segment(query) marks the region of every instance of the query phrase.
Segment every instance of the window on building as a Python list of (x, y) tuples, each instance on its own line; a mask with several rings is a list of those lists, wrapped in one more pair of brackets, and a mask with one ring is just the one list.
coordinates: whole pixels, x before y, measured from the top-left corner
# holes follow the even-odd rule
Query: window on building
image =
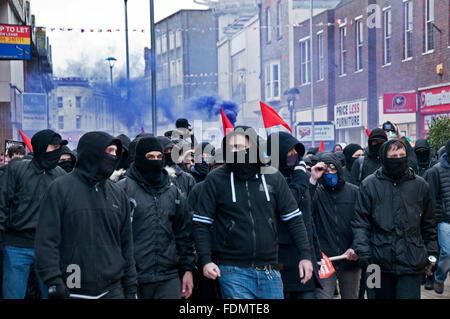
[(176, 68), (177, 68), (176, 60), (172, 60), (170, 63), (170, 86), (175, 86), (177, 82), (177, 72)]
[(282, 14), (281, 1), (279, 1), (276, 6), (277, 12), (277, 36), (279, 40), (282, 36), (282, 27), (281, 23), (282, 19)]
[(170, 31), (172, 32), (169, 32), (169, 50), (171, 50), (175, 49), (175, 36), (174, 32)]
[(177, 48), (181, 47), (182, 43), (182, 34), (181, 30), (177, 30), (176, 34), (176, 38), (175, 40), (176, 46)]
[(183, 72), (182, 63), (182, 59), (177, 59), (176, 75), (177, 79), (177, 85), (182, 85), (183, 83)]
[(318, 58), (318, 81), (323, 80), (324, 78), (324, 56), (323, 37), (323, 33), (319, 33), (317, 36)]
[(270, 7), (266, 9), (266, 42), (269, 43), (272, 41), (272, 27), (270, 11)]
[(412, 49), (413, 27), (413, 2), (411, 1), (408, 1), (404, 2), (404, 38), (403, 36), (404, 44), (404, 59), (407, 59), (412, 57)]
[(76, 96), (76, 106), (77, 108), (81, 108), (81, 96)]
[(300, 41), (300, 53), (301, 75), (301, 85), (310, 83), (311, 79), (311, 70), (310, 41), (309, 39), (305, 39)]
[(81, 129), (81, 115), (77, 115), (76, 118), (76, 129)]
[(64, 116), (58, 116), (58, 128), (59, 130), (63, 130), (64, 128)]
[(167, 35), (165, 34), (162, 36), (161, 51), (163, 54), (167, 52)]
[(434, 50), (434, 0), (425, 0), (425, 33), (425, 52), (428, 52)]
[(63, 108), (63, 97), (57, 97), (57, 104), (58, 108)]
[(268, 64), (267, 64), (265, 69), (266, 71), (265, 76), (266, 86), (265, 84), (266, 91), (265, 89), (266, 100), (276, 100), (280, 99), (280, 63), (278, 62), (272, 62)]
[(158, 55), (161, 54), (161, 39), (159, 36), (156, 40), (156, 52)]
[(340, 56), (340, 70), (339, 74), (341, 75), (345, 75), (346, 73), (346, 55), (347, 51), (346, 46), (346, 27), (344, 26), (339, 29), (339, 34), (340, 42), (339, 40)]
[(384, 60), (384, 65), (391, 63), (392, 59), (391, 51), (391, 47), (392, 25), (392, 12), (390, 8), (389, 8), (384, 11), (384, 57), (383, 62)]
[(362, 19), (361, 19), (357, 21), (356, 22), (356, 70), (359, 71), (363, 69), (363, 26)]
[(169, 71), (169, 67), (168, 63), (164, 63), (163, 66), (163, 75), (162, 84), (162, 88), (167, 88), (168, 86)]

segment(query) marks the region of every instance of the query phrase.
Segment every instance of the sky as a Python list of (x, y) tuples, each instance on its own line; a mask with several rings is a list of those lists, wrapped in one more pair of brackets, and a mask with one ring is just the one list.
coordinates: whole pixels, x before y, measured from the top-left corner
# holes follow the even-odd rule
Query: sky
[[(117, 59), (114, 69), (114, 76), (126, 76), (125, 15), (124, 0), (31, 0), (31, 13), (36, 16), (36, 26), (46, 27), (52, 50), (53, 71), (55, 76), (60, 77), (73, 76), (109, 78), (109, 64), (105, 59), (111, 56)], [(150, 47), (150, 9), (149, 0), (128, 0), (128, 18), (129, 40), (130, 72), (131, 78), (143, 76), (145, 67), (144, 54), (144, 47)], [(195, 4), (193, 0), (155, 0), (155, 18), (156, 22), (181, 9), (205, 9), (206, 7)], [(82, 34), (80, 30), (60, 31), (60, 28), (88, 29)], [(89, 29), (103, 29), (103, 32), (89, 32)], [(106, 32), (106, 29), (113, 29), (111, 33)], [(138, 32), (132, 32), (133, 28), (139, 30)], [(120, 32), (113, 31), (120, 28)], [(50, 28), (56, 28), (52, 32)], [(144, 33), (140, 32), (145, 29)]]

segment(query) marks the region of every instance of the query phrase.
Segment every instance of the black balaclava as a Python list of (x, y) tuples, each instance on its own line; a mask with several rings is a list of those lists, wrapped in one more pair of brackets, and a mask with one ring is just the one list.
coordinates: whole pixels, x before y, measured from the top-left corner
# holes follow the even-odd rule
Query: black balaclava
[(114, 156), (105, 152), (107, 147), (113, 145), (117, 146), (116, 154), (122, 154), (122, 142), (105, 132), (95, 131), (84, 134), (80, 139), (77, 148), (77, 154), (78, 158), (75, 166), (74, 173), (78, 174), (86, 178), (89, 184), (91, 185), (104, 182), (109, 178), (116, 168), (120, 157)]
[[(279, 155), (278, 163), (279, 165), (278, 170), (286, 177), (291, 175), (294, 171), (295, 166), (303, 156), (305, 152), (305, 149), (302, 143), (299, 142), (295, 137), (288, 133), (284, 132), (277, 132), (272, 134), (268, 137), (267, 146), (267, 154), (272, 157), (272, 148), (276, 151), (276, 145), (272, 146), (272, 143), (278, 139), (279, 146), (278, 147), (278, 157)], [(290, 150), (295, 147), (297, 154), (289, 156), (287, 155)], [(277, 154), (273, 154), (274, 157)], [(274, 161), (271, 162), (274, 163)]]
[[(258, 173), (261, 166), (261, 162), (259, 160), (259, 148), (258, 137), (256, 132), (253, 128), (245, 126), (236, 126), (233, 131), (227, 134), (224, 138), (222, 142), (222, 147), (225, 151), (226, 167), (227, 165), (228, 169), (234, 173), (238, 179), (244, 180), (248, 180), (254, 176)], [(239, 134), (247, 136), (249, 139), (249, 148), (247, 149), (235, 152), (232, 152), (228, 143), (230, 137), (234, 135), (239, 135)], [(251, 150), (256, 149), (256, 163), (251, 162), (250, 156), (251, 154)], [(238, 163), (239, 160), (242, 163)]]
[(62, 146), (67, 144), (67, 140), (62, 140), (60, 135), (51, 130), (47, 129), (38, 132), (34, 134), (31, 140), (34, 155), (33, 160), (37, 163), (39, 167), (45, 170), (49, 170), (54, 169), (57, 165), (62, 153), (61, 148), (57, 150), (50, 152), (46, 152), (48, 145), (54, 145), (58, 144)]
[(408, 156), (401, 158), (387, 158), (387, 154), (389, 147), (393, 142), (397, 141), (401, 142), (404, 146), (406, 151), (406, 146), (403, 141), (395, 138), (384, 143), (380, 149), (380, 153), (381, 163), (383, 167), (383, 172), (388, 176), (395, 180), (398, 179), (407, 173), (408, 167)]
[(76, 163), (76, 157), (72, 151), (70, 150), (68, 146), (65, 145), (61, 147), (61, 155), (67, 154), (70, 155), (71, 159), (63, 162), (58, 163), (58, 167), (59, 166), (64, 169), (67, 173), (70, 173), (73, 169)]
[(129, 165), (128, 159), (129, 155), (129, 148), (131, 141), (131, 139), (127, 136), (125, 134), (121, 134), (115, 138), (119, 139), (121, 141), (123, 149), (122, 155), (119, 163), (117, 169), (128, 169)]
[(352, 169), (353, 164), (357, 158), (352, 157), (354, 153), (358, 151), (358, 150), (362, 150), (362, 148), (360, 145), (356, 144), (349, 144), (344, 148), (343, 153), (345, 157), (345, 165), (348, 170), (351, 171)]
[[(206, 142), (202, 142), (202, 143), (197, 145), (194, 153), (195, 163), (193, 167), (194, 172), (198, 173), (201, 176), (206, 176), (210, 171), (213, 161), (213, 159), (215, 155), (215, 149), (211, 144)], [(202, 155), (203, 153), (210, 154), (211, 154), (211, 158), (210, 160), (206, 160)]]
[(415, 153), (420, 167), (424, 168), (428, 166), (430, 162), (430, 158), (431, 148), (429, 144), (426, 139), (418, 139), (415, 144), (414, 151)]
[(162, 160), (148, 160), (145, 155), (150, 152), (156, 151), (164, 153), (162, 144), (158, 138), (154, 137), (143, 137), (139, 139), (136, 147), (136, 151), (135, 164), (136, 168), (148, 183), (152, 185), (159, 185), (161, 182), (163, 174), (162, 173), (164, 166), (164, 156)]
[(386, 134), (385, 131), (380, 128), (376, 128), (371, 131), (371, 132), (369, 136), (369, 152), (372, 158), (378, 158), (380, 157), (380, 153), (381, 145), (380, 143), (374, 146), (370, 143), (374, 140), (382, 140), (387, 141), (388, 139)]
[(134, 162), (136, 153), (136, 147), (138, 142), (140, 138), (145, 137), (153, 137), (153, 134), (149, 133), (141, 133), (138, 135), (130, 142), (128, 150), (128, 163), (129, 165)]
[(157, 137), (161, 144), (162, 144), (164, 152), (163, 153), (165, 164), (165, 166), (173, 167), (171, 166), (175, 165), (175, 163), (172, 158), (172, 152), (168, 153), (165, 153), (168, 149), (173, 148), (175, 145), (173, 141), (167, 137), (165, 136), (159, 136)]

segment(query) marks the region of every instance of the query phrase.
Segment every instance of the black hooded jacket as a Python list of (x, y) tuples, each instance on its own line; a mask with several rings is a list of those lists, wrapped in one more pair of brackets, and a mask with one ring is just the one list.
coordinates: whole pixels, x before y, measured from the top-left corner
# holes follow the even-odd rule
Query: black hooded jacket
[(136, 203), (133, 215), (132, 227), (133, 231), (134, 253), (139, 284), (160, 282), (177, 277), (179, 270), (186, 271), (191, 271), (195, 269), (193, 247), (193, 241), (191, 237), (191, 231), (192, 223), (190, 219), (189, 209), (185, 197), (169, 178), (167, 172), (163, 170), (163, 177), (160, 184), (155, 186), (148, 183), (133, 163), (127, 173), (127, 177), (117, 183), (126, 193), (130, 199)]
[[(276, 225), (276, 219), (279, 215), (286, 224), (289, 232), (292, 237), (301, 259), (311, 259), (308, 237), (302, 214), (298, 208), (298, 204), (281, 173), (273, 169), (271, 174), (267, 174), (265, 170), (259, 171), (247, 180), (242, 179), (235, 175), (227, 163), (209, 173), (203, 185), (193, 218), (194, 237), (202, 266), (213, 261), (219, 265), (228, 265), (240, 267), (259, 267), (278, 263), (278, 231)], [(258, 144), (256, 133), (249, 135), (251, 148)], [(235, 127), (235, 131), (228, 133), (227, 138), (237, 132)], [(225, 153), (229, 152), (229, 147), (223, 148)], [(221, 144), (226, 147), (226, 138)], [(215, 231), (210, 231), (211, 225)]]
[[(375, 263), (381, 267), (381, 271), (398, 275), (419, 274), (424, 272), (428, 255), (438, 256), (435, 216), (428, 183), (422, 178), (414, 174), (413, 170), (409, 167), (399, 179), (394, 180), (386, 174), (383, 167), (361, 183), (360, 190), (355, 208), (356, 212), (352, 224), (354, 236), (353, 247), (359, 258), (367, 264)], [(395, 140), (391, 140), (383, 145), (380, 151), (381, 156), (385, 159), (389, 145)]]
[(290, 168), (286, 165), (287, 154), (294, 146), (298, 154), (298, 159), (301, 159), (305, 151), (304, 146), (294, 137), (290, 134), (283, 132), (278, 132), (270, 135), (268, 139), (268, 151), (271, 150), (272, 141), (275, 135), (279, 135), (279, 169), (285, 178), (291, 191), (298, 203), (300, 211), (302, 211), (305, 224), (308, 235), (313, 267), (313, 275), (314, 279), (309, 281), (305, 284), (301, 284), (298, 278), (298, 265), (301, 257), (298, 253), (286, 226), (282, 219), (277, 217), (277, 224), (279, 239), (279, 261), (283, 266), (281, 274), (285, 291), (294, 291), (298, 292), (307, 291), (313, 291), (318, 287), (320, 287), (319, 268), (316, 262), (321, 260), (321, 251), (316, 229), (312, 215), (312, 203), (310, 191), (309, 175), (303, 171), (294, 167)]
[(66, 269), (70, 265), (79, 265), (81, 273), (81, 288), (69, 288), (71, 293), (94, 295), (98, 295), (114, 288), (123, 288), (126, 296), (131, 296), (136, 293), (136, 273), (133, 255), (133, 245), (130, 215), (130, 203), (125, 193), (116, 185), (108, 179), (96, 183), (94, 180), (107, 147), (113, 144), (117, 144), (117, 154), (121, 154), (121, 142), (104, 132), (91, 132), (84, 135), (80, 140), (78, 146), (78, 160), (74, 171), (56, 180), (50, 187), (41, 203), (39, 223), (37, 229), (35, 249), (36, 253), (36, 269), (40, 277), (47, 286), (65, 284), (70, 272)]
[[(313, 215), (322, 251), (329, 257), (343, 255), (349, 248), (353, 248), (353, 235), (351, 225), (351, 221), (354, 215), (354, 209), (358, 193), (358, 187), (345, 181), (341, 164), (334, 154), (327, 153), (321, 156), (321, 161), (328, 165), (333, 163), (336, 167), (338, 172), (338, 183), (335, 187), (331, 187), (324, 182), (322, 178), (316, 189), (313, 201)], [(332, 262), (336, 269), (347, 269), (359, 266), (353, 261), (343, 260)]]
[(53, 169), (47, 170), (42, 169), (40, 165), (42, 155), (46, 153), (46, 149), (53, 139), (60, 139), (60, 135), (49, 130), (45, 130), (37, 133), (33, 137), (33, 142), (34, 156), (33, 160), (24, 159), (19, 161), (13, 161), (7, 165), (5, 172), (0, 181), (0, 232), (4, 232), (4, 241), (6, 245), (24, 248), (33, 248), (36, 228), (38, 222), (40, 202), (50, 184), (58, 177), (67, 174), (64, 170), (57, 166)]
[[(416, 154), (419, 169), (418, 174), (419, 176), (424, 177), (426, 171), (439, 162), (435, 158), (435, 153), (431, 147), (426, 139), (420, 139), (418, 140), (417, 140), (414, 147), (414, 151)], [(424, 150), (424, 152), (420, 154), (419, 150)]]

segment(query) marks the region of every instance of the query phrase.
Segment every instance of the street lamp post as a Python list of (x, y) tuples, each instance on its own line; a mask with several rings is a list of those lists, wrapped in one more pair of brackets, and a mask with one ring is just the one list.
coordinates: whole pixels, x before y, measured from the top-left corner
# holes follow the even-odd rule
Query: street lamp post
[(156, 99), (156, 94), (157, 96), (156, 87), (156, 44), (155, 33), (154, 10), (154, 1), (150, 0), (150, 15), (151, 37), (151, 70), (152, 104), (152, 131), (155, 137), (157, 134), (157, 120)]
[(113, 68), (117, 59), (116, 59), (113, 57), (108, 57), (106, 60), (109, 62), (110, 72), (111, 93), (110, 99), (111, 98), (112, 118), (112, 133), (114, 137), (115, 135), (115, 113), (114, 109), (113, 84)]
[(128, 24), (127, 5), (127, 1), (129, 0), (124, 0), (125, 10), (125, 25), (126, 45), (126, 57), (127, 77), (127, 101), (129, 98), (129, 87), (130, 77), (129, 58), (129, 50), (128, 31)]
[(296, 96), (300, 94), (300, 91), (296, 88), (295, 87), (286, 91), (286, 92), (283, 94), (288, 96), (287, 98), (288, 104), (288, 108), (290, 112), (290, 123), (291, 127), (294, 131), (294, 136), (297, 137), (296, 122), (296, 117), (295, 106)]

